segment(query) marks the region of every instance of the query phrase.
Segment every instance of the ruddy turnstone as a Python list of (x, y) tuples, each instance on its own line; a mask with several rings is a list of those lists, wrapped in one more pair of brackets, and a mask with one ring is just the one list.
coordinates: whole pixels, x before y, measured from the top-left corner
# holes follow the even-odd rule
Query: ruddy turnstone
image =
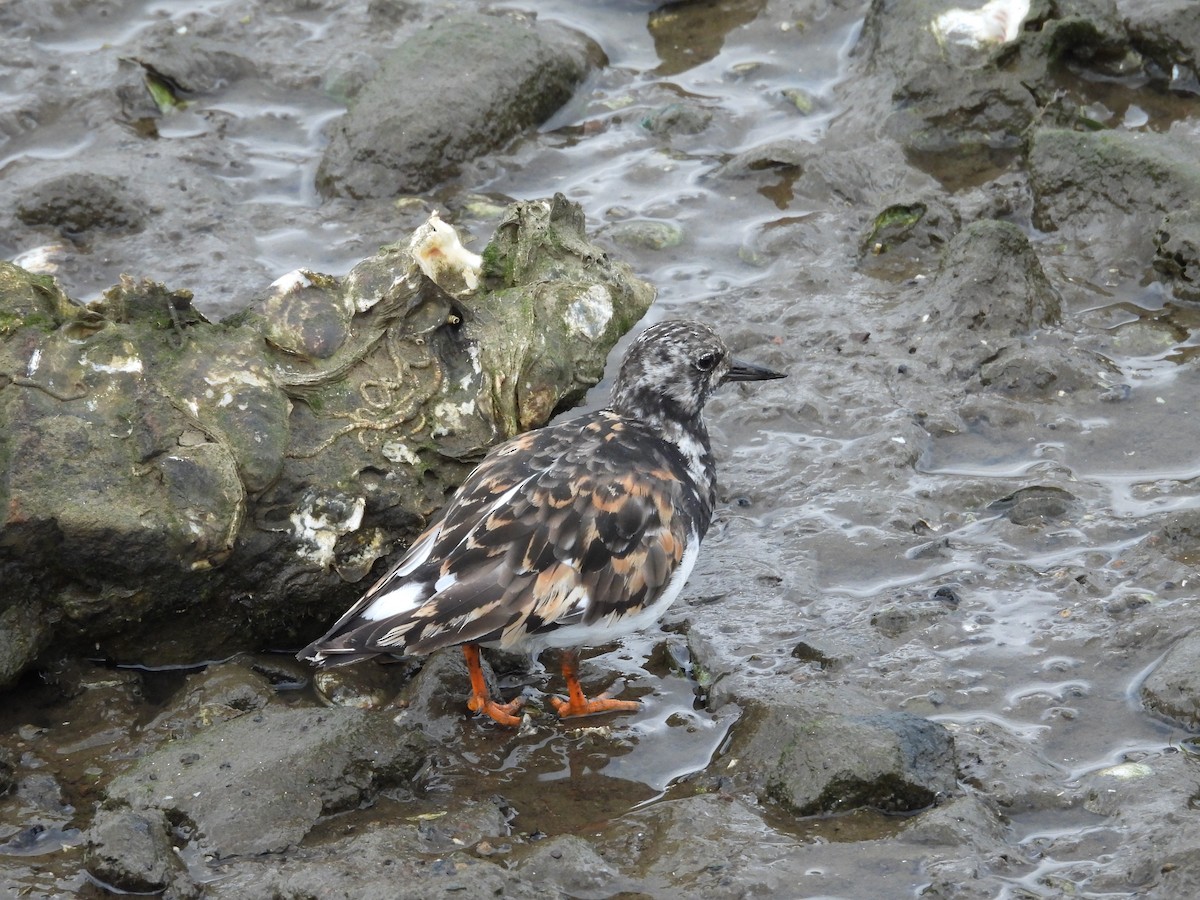
[(639, 708), (639, 702), (585, 697), (577, 676), (579, 647), (601, 645), (656, 622), (678, 596), (696, 560), (715, 505), (715, 466), (701, 408), (724, 382), (783, 378), (784, 374), (734, 359), (724, 341), (707, 326), (687, 321), (666, 321), (650, 327), (632, 344), (620, 367), (608, 407), (518, 436), (492, 449), (459, 489), (440, 518), (415, 541), (398, 563), (321, 637), (297, 655), (320, 666), (343, 665), (381, 654), (420, 655), (461, 644), (472, 683), (468, 707), (508, 726), (517, 725), (521, 698), (503, 704), (490, 698), (478, 657), (480, 645), (536, 654), (549, 647), (560, 648), (568, 697), (551, 699), (560, 717)]

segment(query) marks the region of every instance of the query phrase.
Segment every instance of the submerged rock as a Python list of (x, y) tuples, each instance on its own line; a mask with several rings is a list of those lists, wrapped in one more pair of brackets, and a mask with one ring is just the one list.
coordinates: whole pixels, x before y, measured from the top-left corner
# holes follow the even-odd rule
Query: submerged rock
[[(220, 876), (205, 885), (205, 897), (215, 900), (271, 900), (312, 897), (346, 900), (452, 900), (467, 897), (503, 897), (518, 900), (540, 900), (548, 895), (502, 864), (477, 857), (468, 850), (469, 841), (484, 833), (499, 842), (509, 829), (486, 801), (462, 812), (454, 811), (443, 817), (413, 816), (407, 820), (375, 822), (370, 828), (308, 848), (299, 854), (219, 861), (214, 867)], [(452, 817), (466, 827), (450, 829)]]
[(17, 207), (17, 216), (24, 224), (52, 227), (61, 235), (73, 239), (84, 239), (91, 231), (100, 230), (124, 233), (142, 231), (149, 215), (144, 203), (122, 181), (105, 175), (80, 173), (52, 178), (35, 186)]
[(1175, 643), (1142, 684), (1141, 691), (1142, 700), (1149, 709), (1178, 723), (1189, 730), (1200, 730), (1200, 632), (1192, 632)]
[(602, 377), (607, 350), (646, 312), (654, 290), (588, 241), (580, 208), (560, 197), (515, 204), (481, 258), (463, 249), (444, 222), (361, 263), (343, 280), (304, 271), (280, 280), (259, 305), (215, 325), (194, 310), (189, 292), (127, 279), (88, 307), (71, 302), (51, 279), (0, 263), (0, 623), (0, 684), (8, 683), (52, 645), (141, 663), (186, 663), (270, 644), (304, 643), (360, 592), (359, 583), (396, 544), (414, 535), (483, 452), (495, 442), (544, 423)]
[(1191, 0), (1155, 0), (1155, 2), (1123, 5), (1122, 12), (1127, 18), (1126, 24), (1132, 43), (1149, 62), (1147, 72), (1156, 85), (1180, 92), (1194, 95), (1200, 92), (1200, 19)]
[(91, 876), (114, 892), (136, 894), (159, 894), (171, 888), (170, 895), (176, 897), (190, 897), (199, 895), (199, 887), (191, 882), (180, 859), (173, 850), (168, 834), (170, 826), (164, 814), (156, 809), (139, 812), (123, 810), (99, 810), (89, 832), (85, 866)]
[(199, 831), (205, 851), (220, 857), (279, 852), (297, 844), (322, 815), (358, 807), (389, 786), (408, 783), (425, 761), (425, 742), (413, 728), (399, 728), (387, 717), (346, 708), (323, 710), (268, 707), (201, 731), (191, 738), (166, 743), (138, 761), (134, 767), (111, 782), (105, 792), (110, 803), (125, 805), (135, 811), (160, 811), (173, 820), (187, 820)]

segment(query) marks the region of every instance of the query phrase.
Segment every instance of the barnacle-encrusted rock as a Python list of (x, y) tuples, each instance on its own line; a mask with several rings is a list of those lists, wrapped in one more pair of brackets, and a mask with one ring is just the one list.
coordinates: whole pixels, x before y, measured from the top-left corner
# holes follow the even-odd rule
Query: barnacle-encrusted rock
[(515, 204), (481, 258), (463, 248), (451, 226), (435, 219), (409, 239), (384, 248), (341, 280), (306, 270), (282, 277), (256, 306), (220, 323), (210, 323), (191, 306), (191, 293), (127, 278), (92, 305), (75, 304), (48, 278), (0, 263), (0, 620), (13, 626), (0, 632), (0, 684), (9, 682), (41, 655), (77, 647), (127, 660), (180, 662), (267, 644), (298, 642), (351, 600), (378, 559), (425, 524), (481, 453), (498, 440), (543, 423), (600, 378), (608, 350), (647, 309), (654, 291), (587, 241), (579, 208), (560, 197)]

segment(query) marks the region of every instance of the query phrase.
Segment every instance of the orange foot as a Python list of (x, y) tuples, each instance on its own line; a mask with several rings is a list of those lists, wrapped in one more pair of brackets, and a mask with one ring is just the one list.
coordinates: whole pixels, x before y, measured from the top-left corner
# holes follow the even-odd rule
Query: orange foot
[(519, 711), (524, 701), (519, 697), (510, 702), (501, 704), (485, 697), (479, 697), (473, 694), (468, 700), (467, 706), (473, 712), (485, 714), (501, 725), (512, 727), (518, 726), (521, 722), (521, 717), (512, 714)]
[(467, 704), (471, 711), (485, 714), (501, 725), (514, 727), (520, 724), (521, 718), (512, 714), (519, 710), (523, 703), (523, 698), (519, 697), (507, 703), (497, 703), (491, 699), (482, 670), (478, 646), (473, 644), (463, 644), (463, 650), (471, 682), (472, 692)]
[(564, 700), (556, 697), (551, 697), (550, 701), (561, 718), (583, 716), (616, 711), (635, 711), (641, 708), (639, 701), (626, 701), (612, 699), (603, 694), (591, 701), (586, 698), (578, 679), (578, 650), (563, 650), (561, 660), (562, 670), (568, 692), (568, 699)]
[(611, 699), (605, 695), (589, 700), (580, 693), (579, 698), (571, 697), (566, 700), (556, 697), (551, 697), (550, 701), (561, 718), (584, 716), (616, 711), (635, 711), (641, 708), (641, 702)]

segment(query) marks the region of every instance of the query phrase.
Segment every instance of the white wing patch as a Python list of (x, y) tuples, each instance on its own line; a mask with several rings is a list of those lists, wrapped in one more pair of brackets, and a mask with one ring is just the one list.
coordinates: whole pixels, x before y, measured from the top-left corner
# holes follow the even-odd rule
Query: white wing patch
[(410, 612), (420, 606), (428, 597), (427, 584), (420, 582), (410, 582), (401, 585), (381, 595), (364, 608), (359, 615), (368, 621), (377, 621)]

